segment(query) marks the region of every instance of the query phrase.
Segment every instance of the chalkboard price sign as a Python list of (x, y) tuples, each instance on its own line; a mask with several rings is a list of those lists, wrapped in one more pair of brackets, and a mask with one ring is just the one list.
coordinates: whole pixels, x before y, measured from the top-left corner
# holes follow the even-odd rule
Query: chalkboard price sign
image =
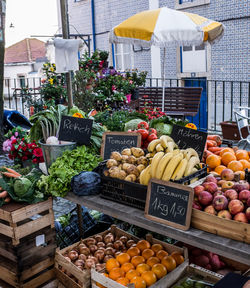
[(127, 148), (136, 147), (140, 147), (141, 145), (141, 135), (140, 133), (126, 132), (107, 132), (103, 134), (103, 138), (101, 150), (101, 155), (103, 159), (104, 160), (109, 159), (112, 152), (116, 151), (121, 153), (123, 149)]
[(193, 148), (198, 154), (201, 161), (203, 154), (205, 147), (207, 137), (207, 133), (200, 131), (177, 125), (174, 125), (172, 131), (171, 136), (180, 149), (182, 149)]
[(59, 132), (59, 140), (76, 142), (80, 144), (89, 145), (90, 143), (90, 136), (91, 138), (93, 120), (74, 117), (68, 116), (62, 116)]
[(147, 196), (145, 210), (145, 217), (158, 222), (184, 230), (188, 230), (190, 225), (192, 209), (193, 197), (193, 188), (178, 184), (155, 179), (151, 179), (151, 180), (148, 186)]

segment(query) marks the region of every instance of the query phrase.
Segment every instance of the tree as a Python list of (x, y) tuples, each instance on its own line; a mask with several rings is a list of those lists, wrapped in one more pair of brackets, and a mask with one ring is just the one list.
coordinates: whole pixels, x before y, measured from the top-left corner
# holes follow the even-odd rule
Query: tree
[[(4, 99), (3, 93), (4, 73), (4, 62), (5, 42), (5, 32), (4, 34), (5, 28), (5, 13), (6, 1), (4, 0), (0, 0), (0, 146), (1, 148), (2, 147), (2, 143), (4, 139), (3, 122)], [(0, 148), (0, 152), (1, 151), (3, 150)]]

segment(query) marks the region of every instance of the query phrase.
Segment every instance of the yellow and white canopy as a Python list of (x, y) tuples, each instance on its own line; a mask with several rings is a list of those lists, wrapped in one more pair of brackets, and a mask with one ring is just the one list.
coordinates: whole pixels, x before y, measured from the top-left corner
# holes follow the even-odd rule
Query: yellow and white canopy
[(137, 44), (143, 47), (149, 47), (152, 45), (164, 47), (170, 43), (175, 43), (178, 45), (199, 45), (206, 41), (211, 43), (221, 38), (223, 34), (224, 30), (223, 24), (192, 13), (178, 11), (164, 7), (159, 9), (144, 11), (137, 14), (127, 19), (117, 26), (113, 28), (110, 34), (110, 42), (119, 43), (128, 43)]

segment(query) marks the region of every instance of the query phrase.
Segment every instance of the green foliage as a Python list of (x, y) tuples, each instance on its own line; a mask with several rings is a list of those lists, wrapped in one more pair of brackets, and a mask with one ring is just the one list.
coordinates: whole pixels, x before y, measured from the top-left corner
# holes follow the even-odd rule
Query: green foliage
[(136, 69), (134, 69), (130, 71), (129, 70), (127, 71), (126, 72), (125, 76), (127, 80), (131, 80), (135, 86), (136, 87), (140, 87), (145, 86), (146, 79), (148, 72), (146, 71), (142, 71), (140, 72)]

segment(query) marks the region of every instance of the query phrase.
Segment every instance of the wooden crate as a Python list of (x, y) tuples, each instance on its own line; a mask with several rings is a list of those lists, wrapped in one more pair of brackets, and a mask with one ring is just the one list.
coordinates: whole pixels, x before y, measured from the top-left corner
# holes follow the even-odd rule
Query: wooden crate
[[(176, 281), (177, 277), (188, 265), (188, 251), (186, 247), (182, 248), (153, 238), (151, 234), (147, 234), (149, 235), (146, 235), (146, 239), (151, 245), (154, 244), (161, 244), (168, 253), (170, 254), (175, 251), (179, 252), (180, 253), (184, 256), (185, 261), (181, 264), (175, 269), (166, 275), (166, 276), (159, 280), (154, 284), (149, 287), (152, 288), (167, 288), (171, 285)], [(98, 288), (97, 283), (98, 283), (108, 288), (124, 288), (126, 287), (104, 276), (100, 273), (93, 269), (91, 270), (92, 288)], [(134, 288), (134, 287), (133, 283), (132, 285), (128, 286), (129, 287)]]
[[(72, 263), (66, 260), (63, 254), (73, 249), (79, 245), (80, 243), (84, 243), (84, 239), (72, 245), (61, 250), (56, 251), (55, 262), (55, 271), (56, 275), (60, 282), (62, 282), (66, 287), (79, 288), (89, 288), (91, 285), (90, 274), (90, 270), (85, 269), (83, 271), (78, 268)], [(103, 232), (97, 234), (105, 235), (109, 233), (110, 232), (119, 237), (125, 235), (130, 239), (132, 239), (136, 241), (136, 242), (140, 239), (118, 228), (114, 225), (112, 225), (111, 228)], [(66, 271), (70, 274), (75, 278), (70, 277), (62, 271), (62, 269)]]
[(250, 244), (250, 224), (246, 223), (239, 222), (232, 220), (220, 218), (216, 216), (197, 209), (192, 209), (191, 226), (198, 229), (214, 234), (235, 240), (246, 243)]
[(54, 227), (54, 216), (52, 206), (52, 198), (48, 199), (48, 200), (34, 204), (29, 205), (29, 204), (20, 203), (12, 202), (0, 208), (0, 235), (4, 235), (12, 239), (13, 245), (18, 245), (21, 239), (26, 236), (42, 229), (49, 226), (52, 228)]

